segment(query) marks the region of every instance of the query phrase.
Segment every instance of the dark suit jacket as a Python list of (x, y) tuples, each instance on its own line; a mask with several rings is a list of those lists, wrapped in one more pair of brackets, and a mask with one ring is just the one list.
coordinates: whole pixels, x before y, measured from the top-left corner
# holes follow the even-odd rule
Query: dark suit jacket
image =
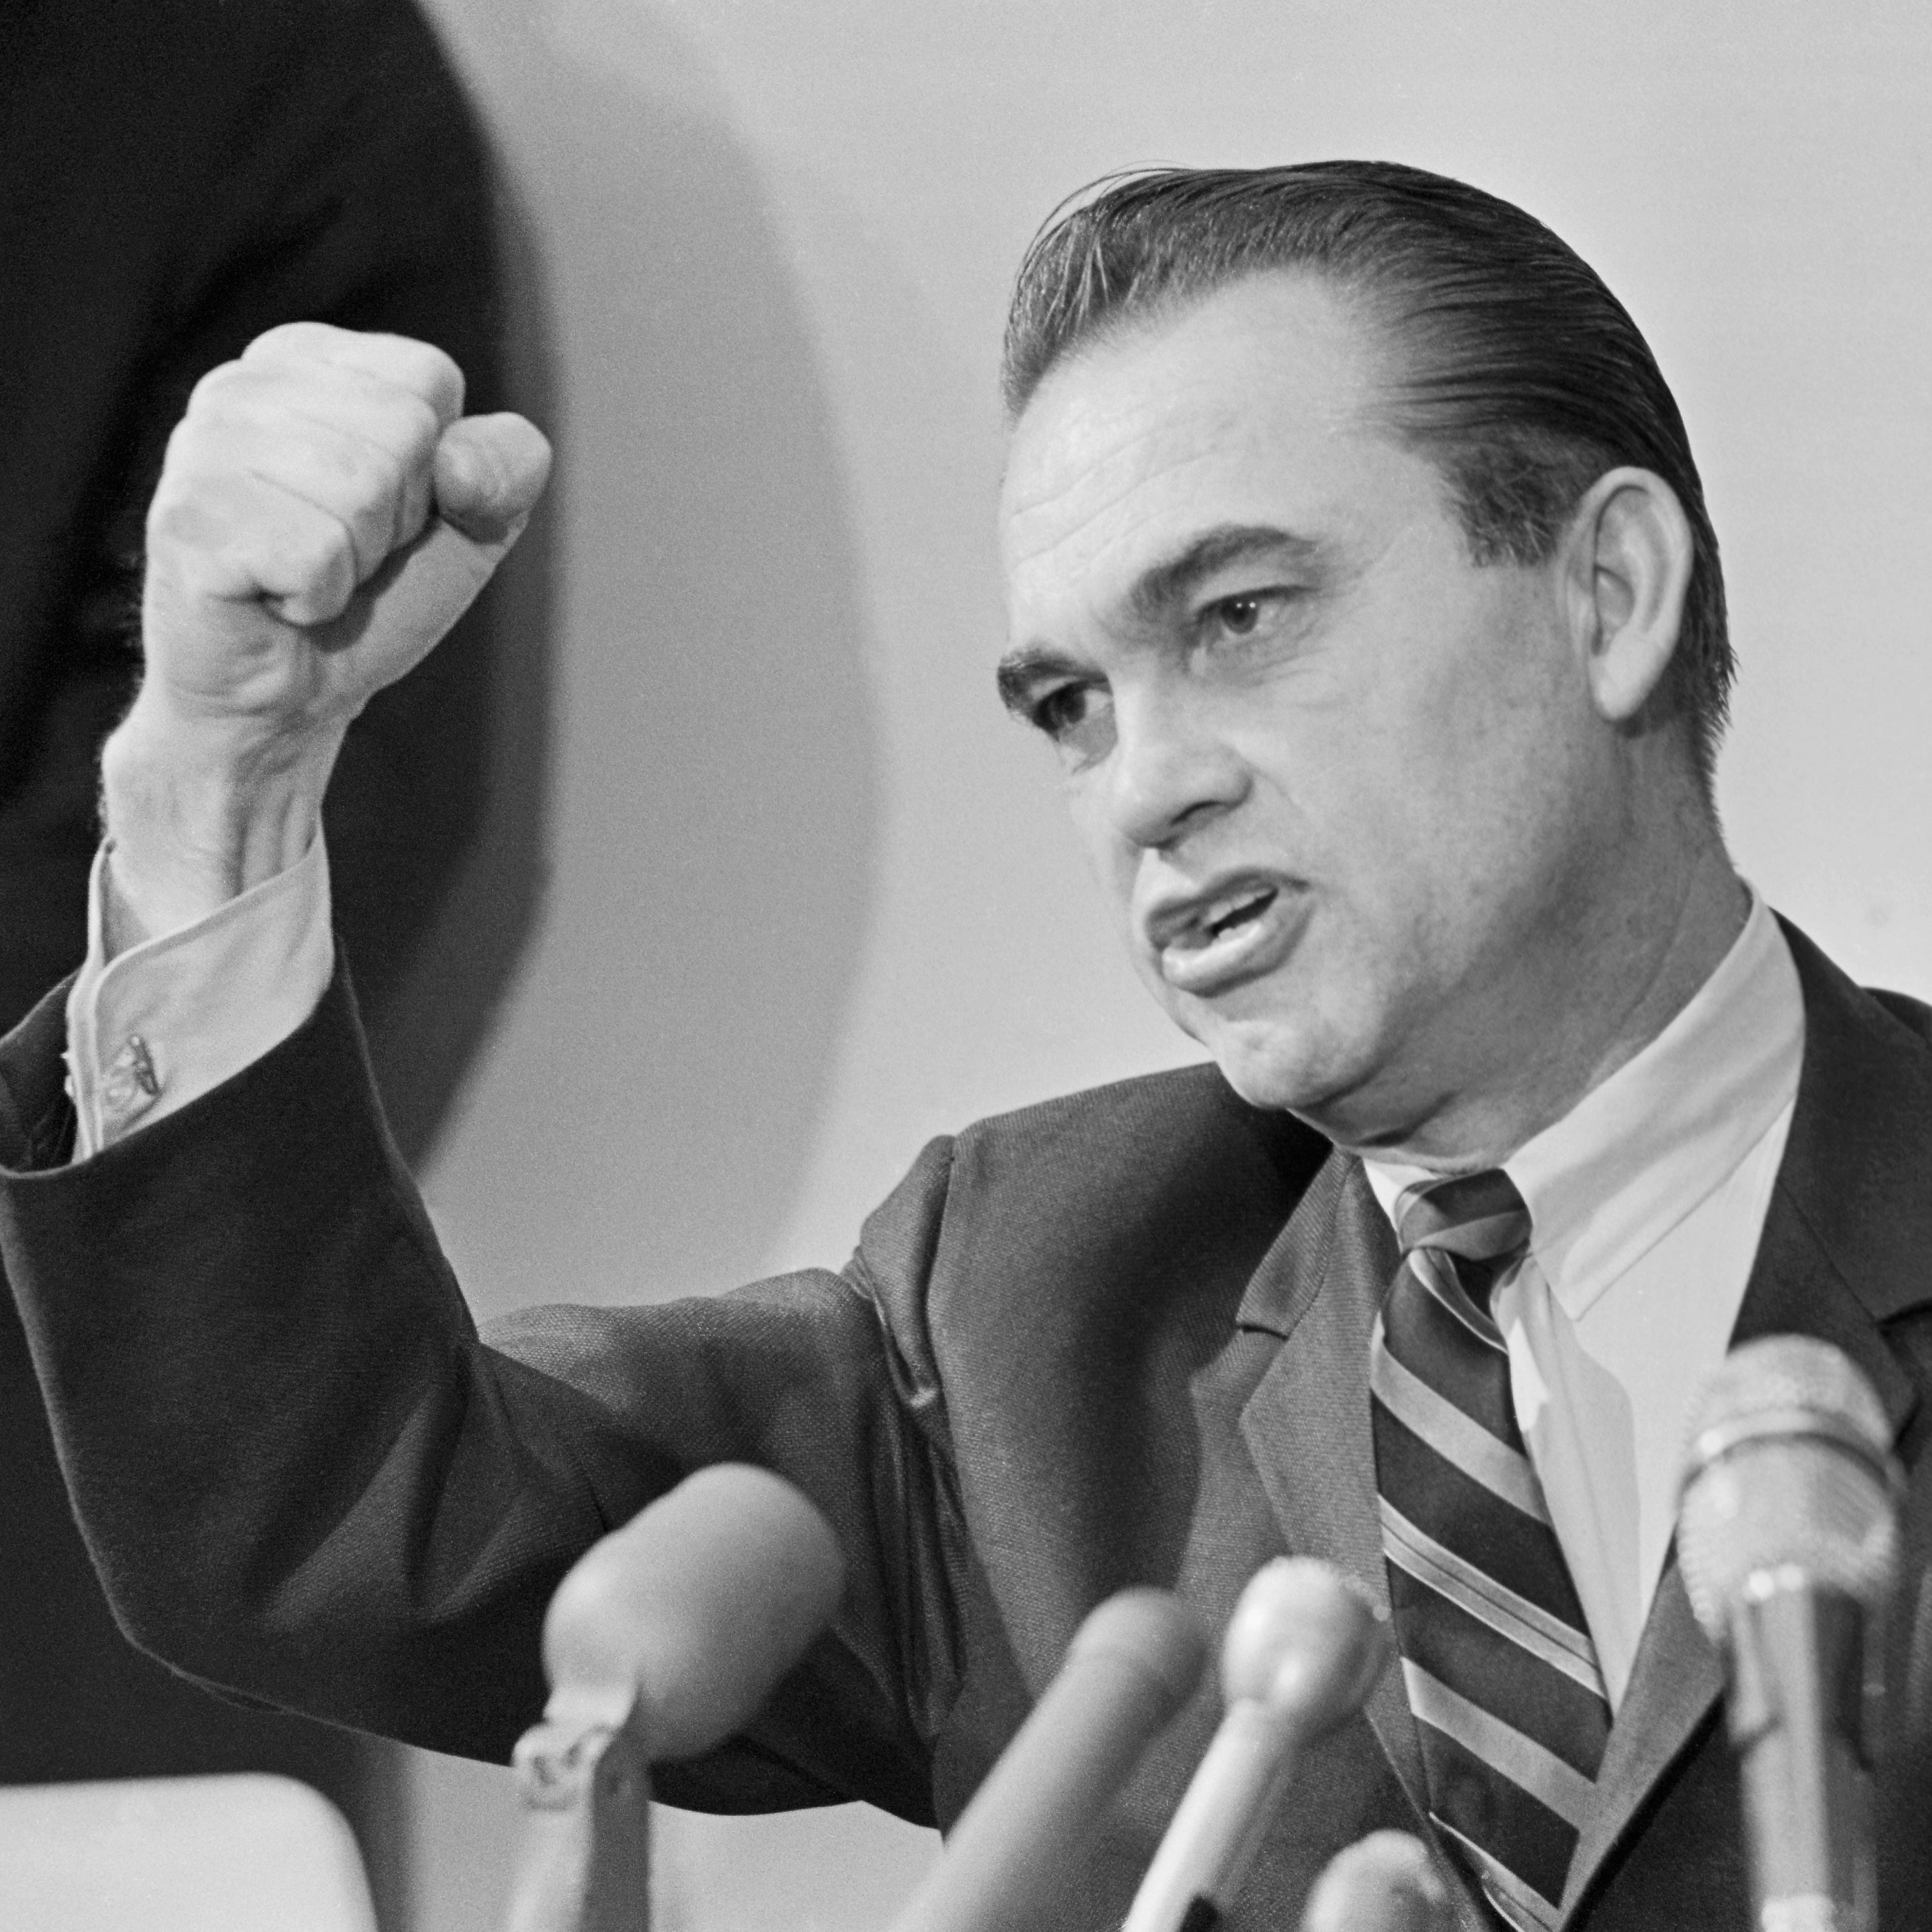
[[(860, 1796), (916, 1820), (952, 1820), (1052, 1673), (1084, 1613), (1130, 1582), (1178, 1588), (1218, 1627), (1253, 1569), (1283, 1550), (1328, 1556), (1384, 1593), (1368, 1436), (1368, 1333), (1396, 1256), (1360, 1168), (1292, 1120), (1247, 1108), (1209, 1067), (1125, 1083), (981, 1124), (926, 1150), (839, 1274), (806, 1273), (716, 1298), (644, 1308), (535, 1310), (478, 1338), (372, 1104), (347, 993), (339, 982), (306, 1029), (226, 1087), (82, 1167), (53, 1170), (69, 1130), (50, 1005), (0, 1050), (8, 1109), (0, 1226), (78, 1508), (111, 1596), (136, 1640), (206, 1680), (439, 1748), (502, 1759), (542, 1700), (536, 1636), (548, 1595), (575, 1555), (694, 1466), (729, 1457), (766, 1463), (798, 1481), (831, 1517), (851, 1568), (840, 1618), (746, 1737), (663, 1778), (674, 1802), (741, 1810)], [(1801, 1098), (1738, 1330), (1803, 1330), (1830, 1339), (1864, 1366), (1916, 1461), (1932, 1358), (1932, 1021), (1916, 1004), (1865, 994), (1795, 936), (1808, 1016)], [(1661, 1585), (1572, 1876), (1568, 1922), (1601, 1929), (1746, 1924), (1738, 1798), (1717, 1710), (1720, 1675), (1672, 1570)], [(1414, 1727), (1394, 1673), (1300, 1783), (1268, 1843), (1237, 1922), (1278, 1929), (1325, 1858), (1369, 1828), (1417, 1825), (1420, 1771)], [(1204, 1692), (1136, 1779), (1094, 1873), (1070, 1874), (1065, 1924), (1114, 1923), (1215, 1720)]]

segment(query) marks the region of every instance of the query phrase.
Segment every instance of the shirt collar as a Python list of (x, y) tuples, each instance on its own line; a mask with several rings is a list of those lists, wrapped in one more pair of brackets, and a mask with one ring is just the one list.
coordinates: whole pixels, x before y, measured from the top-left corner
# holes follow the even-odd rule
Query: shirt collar
[[(1503, 1163), (1532, 1214), (1532, 1252), (1558, 1302), (1573, 1320), (1728, 1179), (1795, 1099), (1802, 1056), (1804, 1014), (1796, 969), (1776, 920), (1755, 891), (1744, 928), (1708, 979), (1658, 1037)], [(1402, 1188), (1432, 1177), (1414, 1166), (1366, 1161), (1371, 1187), (1388, 1214)]]

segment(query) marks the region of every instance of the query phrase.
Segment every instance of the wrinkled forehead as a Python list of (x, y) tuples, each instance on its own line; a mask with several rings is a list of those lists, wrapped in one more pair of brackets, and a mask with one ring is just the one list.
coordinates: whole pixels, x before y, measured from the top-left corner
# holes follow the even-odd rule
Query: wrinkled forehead
[(1339, 496), (1363, 485), (1365, 444), (1388, 445), (1374, 410), (1388, 360), (1379, 332), (1360, 308), (1312, 276), (1272, 274), (1239, 284), (1174, 312), (1122, 326), (1064, 357), (1042, 381), (1013, 430), (999, 509), (1003, 565), (1015, 613), (1073, 593), (1096, 598), (1180, 539), (1185, 528), (1334, 515)]

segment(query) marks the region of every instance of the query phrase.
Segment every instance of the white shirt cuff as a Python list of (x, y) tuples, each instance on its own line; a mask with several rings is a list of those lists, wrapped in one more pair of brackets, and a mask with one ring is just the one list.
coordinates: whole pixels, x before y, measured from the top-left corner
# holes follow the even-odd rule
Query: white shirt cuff
[(323, 839), (318, 835), (302, 860), (191, 925), (142, 943), (108, 962), (104, 939), (109, 846), (98, 853), (90, 878), (88, 953), (67, 1005), (68, 1088), (78, 1115), (75, 1159), (92, 1156), (138, 1126), (152, 1124), (232, 1077), (295, 1032), (311, 1015), (327, 988), (334, 967), (328, 873)]

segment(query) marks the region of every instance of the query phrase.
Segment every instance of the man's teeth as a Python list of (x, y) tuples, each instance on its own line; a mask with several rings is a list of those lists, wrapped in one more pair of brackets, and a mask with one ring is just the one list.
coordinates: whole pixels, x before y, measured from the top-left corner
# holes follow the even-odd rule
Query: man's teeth
[(1208, 908), (1201, 923), (1210, 936), (1217, 936), (1232, 926), (1244, 921), (1260, 911), (1274, 896), (1270, 890), (1250, 890), (1219, 902)]

